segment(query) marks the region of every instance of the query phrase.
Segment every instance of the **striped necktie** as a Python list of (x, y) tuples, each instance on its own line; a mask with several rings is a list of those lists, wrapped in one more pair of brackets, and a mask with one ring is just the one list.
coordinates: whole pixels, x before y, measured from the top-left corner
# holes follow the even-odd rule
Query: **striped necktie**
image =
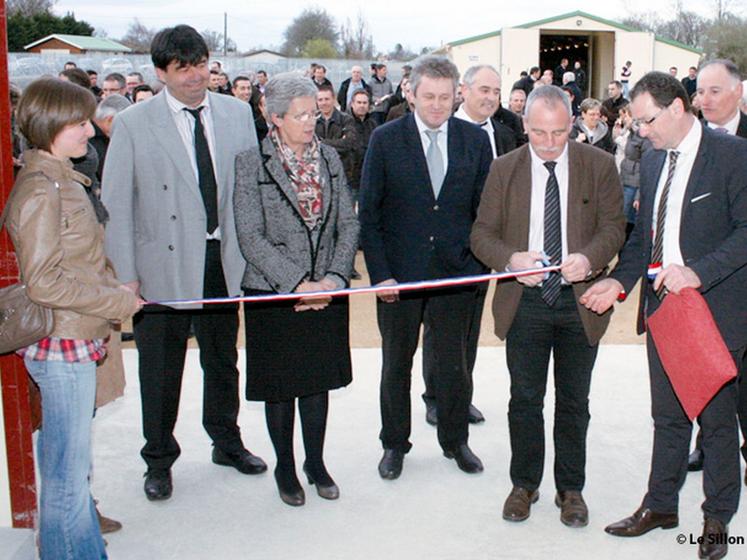
[[(557, 162), (549, 161), (544, 163), (549, 173), (546, 185), (544, 215), (544, 239), (543, 248), (550, 265), (560, 265), (562, 258), (562, 238), (560, 204), (559, 187), (555, 171)], [(542, 298), (549, 306), (553, 306), (560, 294), (561, 286), (561, 273), (552, 271), (543, 282), (541, 293)]]
[[(651, 263), (652, 267), (660, 266), (663, 269), (663, 242), (664, 230), (666, 219), (668, 198), (675, 171), (676, 164), (679, 152), (675, 151), (669, 151), (669, 159), (668, 174), (661, 194), (657, 211), (657, 217), (656, 228), (651, 258)], [(661, 298), (662, 292), (661, 287), (657, 295)]]

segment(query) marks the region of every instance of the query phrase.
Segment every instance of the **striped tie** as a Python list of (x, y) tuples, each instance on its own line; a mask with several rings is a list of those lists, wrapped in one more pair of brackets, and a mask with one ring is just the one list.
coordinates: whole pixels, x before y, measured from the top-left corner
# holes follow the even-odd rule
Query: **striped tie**
[[(664, 230), (666, 219), (668, 198), (675, 171), (676, 163), (679, 153), (676, 151), (669, 151), (669, 160), (668, 173), (660, 198), (657, 213), (657, 220), (651, 259), (652, 268), (659, 264), (663, 269), (663, 242)], [(660, 287), (657, 295), (661, 298), (663, 289)]]
[[(562, 239), (560, 205), (559, 187), (555, 171), (556, 162), (549, 161), (544, 163), (549, 172), (546, 188), (544, 214), (544, 252), (551, 265), (560, 265), (562, 257)], [(541, 293), (543, 299), (550, 307), (557, 301), (561, 288), (561, 273), (552, 271), (543, 282)]]

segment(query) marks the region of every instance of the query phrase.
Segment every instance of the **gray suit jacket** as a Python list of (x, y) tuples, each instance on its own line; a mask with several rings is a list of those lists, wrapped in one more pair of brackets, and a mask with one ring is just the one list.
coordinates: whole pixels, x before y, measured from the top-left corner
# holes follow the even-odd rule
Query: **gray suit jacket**
[[(103, 200), (111, 216), (106, 231), (106, 250), (122, 282), (140, 281), (142, 297), (153, 300), (199, 298), (203, 296), (207, 217), (196, 176), (164, 95), (157, 95), (151, 100), (130, 107), (116, 117), (103, 174), (102, 187)], [(208, 93), (212, 112), (215, 141), (214, 164), (217, 170), (218, 204), (223, 269), (229, 295), (238, 295), (245, 264), (238, 245), (233, 211), (234, 159), (238, 153), (258, 145), (250, 106), (230, 96)]]
[(305, 279), (318, 281), (327, 276), (333, 276), (348, 284), (358, 243), (359, 224), (354, 211), (342, 164), (334, 148), (321, 144), (321, 161), (323, 215), (316, 243), (300, 214), (296, 194), (271, 139), (266, 137), (260, 147), (239, 154), (236, 159), (236, 185), (234, 195), (234, 206), (240, 246), (247, 263), (242, 286), (249, 289), (290, 293)]

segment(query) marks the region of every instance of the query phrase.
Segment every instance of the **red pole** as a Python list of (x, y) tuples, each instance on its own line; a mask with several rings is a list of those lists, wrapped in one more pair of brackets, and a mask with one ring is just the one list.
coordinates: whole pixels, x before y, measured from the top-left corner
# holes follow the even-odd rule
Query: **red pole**
[[(0, 379), (2, 387), (5, 432), (13, 526), (19, 528), (30, 528), (34, 526), (36, 507), (36, 495), (31, 420), (27, 379), (27, 374), (21, 360), (15, 355), (0, 356)], [(13, 184), (12, 144), (8, 71), (7, 16), (5, 0), (0, 0), (0, 201), (4, 207)], [(0, 288), (18, 281), (18, 272), (13, 247), (4, 229), (0, 234)]]

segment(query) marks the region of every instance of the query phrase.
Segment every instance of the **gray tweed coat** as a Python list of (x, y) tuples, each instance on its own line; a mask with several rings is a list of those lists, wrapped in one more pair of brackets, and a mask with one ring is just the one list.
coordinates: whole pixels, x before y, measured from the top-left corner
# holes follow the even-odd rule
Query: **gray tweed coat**
[(305, 279), (319, 281), (327, 275), (347, 286), (351, 273), (358, 244), (359, 228), (342, 164), (335, 149), (323, 144), (320, 147), (323, 196), (323, 214), (317, 237), (306, 225), (300, 213), (296, 194), (271, 139), (267, 137), (259, 146), (237, 154), (235, 165), (234, 213), (240, 249), (247, 263), (241, 286), (246, 289), (274, 291), (280, 293), (291, 293)]

